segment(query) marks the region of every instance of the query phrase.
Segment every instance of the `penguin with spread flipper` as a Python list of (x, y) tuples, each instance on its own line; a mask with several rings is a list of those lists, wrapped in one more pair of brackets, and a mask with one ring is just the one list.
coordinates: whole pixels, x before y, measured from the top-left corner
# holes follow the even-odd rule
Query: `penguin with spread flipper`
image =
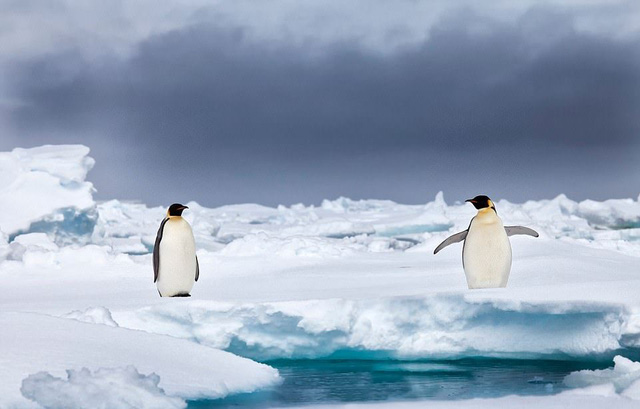
[(162, 222), (158, 231), (153, 251), (154, 281), (161, 297), (189, 297), (194, 284), (199, 278), (199, 266), (196, 254), (195, 241), (191, 227), (182, 216), (183, 211), (189, 207), (176, 203), (170, 206), (166, 216)]
[(512, 254), (509, 236), (521, 234), (539, 237), (538, 233), (532, 229), (521, 226), (503, 226), (502, 220), (498, 216), (494, 203), (486, 196), (480, 195), (466, 201), (473, 204), (478, 211), (477, 215), (473, 217), (467, 230), (455, 234), (444, 240), (434, 251), (434, 255), (450, 244), (464, 241), (462, 255), (463, 265), (469, 289), (506, 287), (510, 272), (512, 259)]

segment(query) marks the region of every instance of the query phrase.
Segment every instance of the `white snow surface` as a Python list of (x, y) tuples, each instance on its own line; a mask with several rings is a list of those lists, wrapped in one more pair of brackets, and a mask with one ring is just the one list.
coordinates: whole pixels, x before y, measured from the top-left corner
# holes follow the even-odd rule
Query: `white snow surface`
[(616, 356), (614, 359), (614, 367), (609, 369), (599, 370), (585, 370), (574, 372), (569, 375), (564, 379), (564, 383), (568, 386), (575, 388), (586, 387), (596, 385), (612, 385), (616, 392), (631, 399), (640, 400), (640, 362), (634, 362), (622, 356)]
[[(433, 256), (433, 249), (448, 235), (466, 229), (476, 210), (464, 203), (447, 204), (442, 193), (423, 205), (404, 205), (385, 200), (324, 200), (320, 206), (304, 205), (269, 207), (246, 204), (208, 208), (190, 201), (184, 215), (192, 225), (196, 240), (201, 274), (190, 299), (161, 299), (154, 288), (150, 254), (165, 208), (114, 200), (96, 204), (92, 198), (92, 185), (84, 179), (93, 162), (84, 146), (48, 146), (0, 153), (0, 206), (10, 210), (0, 215), (0, 328), (1, 363), (0, 406), (39, 407), (19, 392), (24, 378), (44, 371), (51, 375), (37, 387), (45, 407), (47, 387), (61, 382), (75, 392), (70, 374), (81, 374), (88, 384), (100, 384), (101, 372), (134, 366), (142, 378), (156, 374), (168, 398), (213, 397), (267, 387), (278, 381), (276, 370), (218, 349), (257, 359), (281, 357), (321, 357), (345, 350), (407, 358), (458, 358), (468, 356), (547, 358), (612, 356), (622, 348), (640, 346), (640, 198), (575, 202), (564, 196), (519, 204), (496, 200), (497, 211), (505, 225), (523, 225), (536, 229), (541, 237), (511, 236), (514, 261), (507, 289), (467, 290), (461, 263), (461, 245), (454, 245)], [(638, 385), (636, 381), (623, 390), (614, 388), (610, 396), (597, 399), (630, 399)]]
[(186, 407), (186, 402), (180, 398), (167, 396), (162, 389), (158, 387), (160, 379), (156, 374), (144, 375), (139, 373), (135, 367), (129, 366), (124, 368), (101, 368), (93, 372), (86, 368), (79, 370), (67, 370), (67, 379), (56, 377), (46, 372), (41, 372), (28, 376), (22, 383), (21, 391), (24, 396), (48, 409), (70, 408), (95, 409), (181, 409)]
[(551, 396), (508, 396), (500, 398), (441, 401), (413, 401), (374, 403), (356, 403), (329, 405), (304, 406), (305, 409), (384, 409), (388, 408), (399, 409), (421, 409), (426, 407), (430, 409), (477, 409), (500, 408), (535, 409), (565, 409), (569, 408), (592, 409), (614, 408), (619, 409), (637, 409), (639, 405), (638, 401), (618, 395), (609, 387), (597, 387), (565, 392)]
[[(60, 384), (70, 402), (80, 399), (96, 387), (101, 391), (110, 377), (116, 377), (116, 384), (126, 383), (126, 378), (133, 376), (130, 370), (118, 371), (113, 368), (125, 368), (131, 365), (143, 374), (155, 373), (153, 381), (157, 380), (167, 396), (185, 398), (223, 397), (230, 393), (241, 392), (251, 392), (279, 381), (277, 371), (272, 368), (232, 354), (180, 339), (105, 325), (88, 323), (36, 313), (14, 312), (2, 312), (0, 316), (0, 328), (4, 328), (0, 343), (0, 368), (0, 407), (31, 407), (21, 393), (28, 397), (48, 408), (52, 405), (51, 388)], [(114, 399), (137, 397), (146, 401), (146, 392), (139, 390), (141, 385), (134, 382), (133, 391), (128, 392), (120, 388)], [(47, 372), (50, 376), (27, 377), (41, 372)], [(68, 372), (69, 380), (56, 379)], [(84, 373), (83, 368), (96, 373)]]

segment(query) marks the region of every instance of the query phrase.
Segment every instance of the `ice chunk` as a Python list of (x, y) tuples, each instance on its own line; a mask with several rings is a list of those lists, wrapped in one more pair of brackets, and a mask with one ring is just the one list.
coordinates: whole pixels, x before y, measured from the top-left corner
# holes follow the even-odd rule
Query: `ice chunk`
[(90, 150), (88, 147), (81, 145), (45, 145), (43, 146), (27, 149), (19, 148), (14, 149), (11, 153), (18, 163), (21, 169), (27, 169), (31, 171), (39, 171), (47, 173), (59, 179), (63, 184), (82, 183), (84, 182), (87, 172), (94, 166), (95, 162), (93, 158), (87, 156)]
[(64, 318), (69, 318), (84, 322), (96, 324), (101, 324), (114, 327), (118, 327), (118, 325), (113, 319), (110, 312), (107, 308), (103, 307), (91, 307), (83, 311), (73, 311), (67, 314), (63, 315)]
[(640, 379), (640, 362), (635, 362), (622, 356), (616, 356), (614, 359), (614, 367), (602, 370), (586, 370), (574, 372), (565, 377), (564, 382), (567, 386), (574, 388), (580, 388), (594, 385), (611, 384), (615, 387), (616, 392), (620, 393), (625, 392), (629, 389), (629, 394), (638, 397), (638, 382)]
[(43, 251), (57, 251), (58, 247), (46, 234), (42, 233), (30, 233), (28, 234), (23, 234), (18, 236), (13, 240), (12, 244), (20, 245), (26, 249), (37, 249)]
[[(0, 229), (11, 236), (19, 232), (28, 232), (33, 223), (62, 223), (64, 227), (76, 227), (79, 223), (83, 227), (70, 233), (74, 235), (83, 231), (86, 221), (91, 226), (91, 217), (87, 218), (79, 216), (93, 208), (95, 204), (92, 197), (93, 185), (85, 180), (86, 175), (94, 164), (94, 160), (88, 156), (89, 148), (81, 145), (63, 145), (55, 146), (48, 145), (29, 149), (17, 148), (10, 152), (0, 152), (0, 207), (4, 210), (0, 214)], [(41, 224), (36, 231), (46, 231), (51, 229)]]
[(23, 260), (24, 254), (28, 251), (42, 254), (52, 252), (58, 251), (58, 247), (45, 233), (30, 233), (28, 234), (23, 234), (16, 237), (9, 245), (9, 253), (6, 257), (11, 260)]
[(47, 409), (71, 408), (78, 409), (180, 409), (186, 407), (186, 402), (178, 397), (167, 396), (163, 389), (159, 387), (160, 377), (153, 373), (149, 375), (140, 374), (134, 366), (129, 366), (122, 368), (100, 368), (93, 372), (86, 368), (78, 370), (67, 370), (67, 379), (56, 377), (47, 372), (40, 372), (29, 376), (22, 381), (21, 391), (23, 396), (37, 403)]
[(41, 232), (46, 233), (55, 239), (58, 244), (84, 243), (88, 242), (93, 231), (98, 217), (98, 215), (95, 209), (78, 209), (69, 207), (58, 210), (48, 215), (37, 221), (32, 222), (27, 232)]
[(640, 227), (640, 203), (631, 199), (611, 199), (603, 202), (598, 202), (591, 200), (582, 201), (578, 205), (577, 213), (582, 217), (587, 219), (592, 225), (609, 227), (618, 229), (635, 228)]

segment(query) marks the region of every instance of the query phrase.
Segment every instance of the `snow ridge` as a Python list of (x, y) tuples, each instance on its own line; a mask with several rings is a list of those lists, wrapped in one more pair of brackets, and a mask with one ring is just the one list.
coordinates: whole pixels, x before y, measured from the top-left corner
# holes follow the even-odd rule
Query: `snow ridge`
[(335, 299), (235, 305), (211, 302), (193, 302), (177, 305), (148, 307), (132, 312), (117, 313), (114, 318), (121, 326), (190, 339), (203, 344), (260, 360), (280, 358), (318, 358), (348, 351), (359, 356), (378, 356), (382, 353), (392, 358), (409, 359), (460, 358), (474, 356), (517, 358), (592, 358), (610, 356), (617, 350), (625, 347), (624, 339), (638, 334), (626, 334), (629, 313), (621, 306), (578, 303), (502, 305), (494, 302), (476, 302), (467, 300), (461, 295), (438, 295), (429, 297), (401, 297), (372, 300), (341, 300)]

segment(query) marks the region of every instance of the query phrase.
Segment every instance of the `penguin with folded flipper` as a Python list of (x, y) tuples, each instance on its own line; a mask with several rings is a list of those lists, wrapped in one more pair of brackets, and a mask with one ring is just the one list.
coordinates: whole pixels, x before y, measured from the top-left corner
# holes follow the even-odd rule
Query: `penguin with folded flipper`
[(477, 215), (472, 219), (468, 229), (453, 235), (446, 239), (434, 250), (434, 255), (450, 244), (464, 241), (462, 256), (464, 269), (469, 289), (506, 287), (510, 272), (512, 257), (511, 247), (508, 237), (519, 234), (539, 237), (538, 233), (532, 229), (521, 226), (503, 226), (502, 220), (498, 216), (493, 202), (486, 196), (480, 195), (466, 201), (472, 203), (478, 211)]
[(187, 206), (176, 203), (169, 207), (166, 217), (162, 222), (158, 231), (153, 251), (154, 281), (161, 297), (189, 297), (194, 284), (199, 278), (199, 266), (196, 254), (195, 241), (191, 227), (187, 221), (182, 217), (182, 213)]

